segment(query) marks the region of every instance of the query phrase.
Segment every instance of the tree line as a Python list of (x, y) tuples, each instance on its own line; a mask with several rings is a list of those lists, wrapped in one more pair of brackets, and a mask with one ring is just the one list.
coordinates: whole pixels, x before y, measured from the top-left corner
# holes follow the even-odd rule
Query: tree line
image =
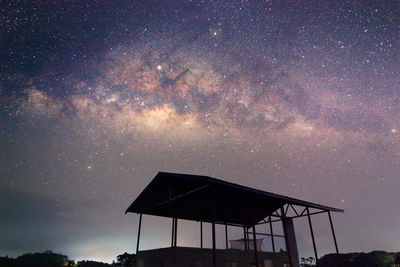
[(355, 253), (345, 253), (337, 255), (338, 254), (329, 254), (324, 256), (318, 260), (317, 267), (367, 267), (400, 267), (400, 252), (373, 251), (368, 253), (359, 252)]
[[(115, 261), (111, 264), (88, 260), (77, 261), (71, 260), (68, 256), (50, 251), (46, 251), (42, 253), (27, 253), (16, 258), (4, 257), (0, 257), (0, 267), (129, 267), (133, 266), (135, 259), (135, 254), (126, 253), (117, 256)], [(326, 255), (319, 259), (317, 263), (315, 263), (315, 258), (301, 258), (301, 267), (308, 267), (312, 266), (321, 267), (400, 267), (400, 252), (371, 251), (373, 252), (365, 253), (360, 252), (356, 253), (332, 254)]]
[(100, 262), (88, 260), (77, 261), (71, 260), (68, 256), (57, 253), (50, 251), (46, 251), (42, 253), (30, 253), (24, 254), (16, 258), (11, 258), (7, 256), (3, 257), (0, 257), (0, 267), (128, 267), (132, 266), (135, 258), (134, 254), (125, 253), (117, 256), (116, 260), (111, 264)]

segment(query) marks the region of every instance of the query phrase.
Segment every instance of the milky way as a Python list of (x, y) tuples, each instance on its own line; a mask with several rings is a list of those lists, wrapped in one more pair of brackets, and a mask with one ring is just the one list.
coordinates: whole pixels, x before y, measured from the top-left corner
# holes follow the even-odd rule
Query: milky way
[[(0, 31), (0, 182), (2, 215), (0, 241), (2, 254), (17, 255), (25, 252), (51, 249), (64, 252), (75, 258), (90, 258), (109, 261), (120, 252), (134, 250), (135, 220), (130, 216), (123, 216), (123, 211), (158, 171), (184, 172), (214, 176), (226, 180), (345, 209), (346, 214), (336, 216), (340, 247), (345, 251), (381, 249), (398, 251), (399, 196), (400, 144), (400, 17), (399, 1), (302, 1), (258, 1), (142, 1), (109, 3), (105, 1), (6, 1), (1, 3)], [(149, 231), (145, 246), (154, 247), (168, 239), (168, 229), (161, 230), (161, 223), (152, 218), (148, 223), (158, 231)], [(328, 229), (322, 223), (316, 238), (323, 253), (332, 252)], [(311, 251), (309, 236), (299, 231), (301, 254), (308, 255)], [(189, 236), (181, 242), (194, 242), (194, 237)]]

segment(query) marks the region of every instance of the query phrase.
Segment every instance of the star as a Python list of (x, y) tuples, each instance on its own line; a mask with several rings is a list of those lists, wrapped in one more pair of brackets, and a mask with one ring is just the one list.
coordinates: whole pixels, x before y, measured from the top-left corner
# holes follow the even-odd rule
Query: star
[[(120, 214), (127, 196), (133, 197), (153, 174), (163, 170), (214, 176), (226, 180), (323, 204), (349, 206), (337, 232), (344, 231), (343, 251), (383, 249), (399, 251), (400, 226), (392, 224), (387, 236), (377, 226), (382, 216), (389, 222), (399, 221), (398, 202), (400, 141), (399, 137), (400, 91), (398, 31), (398, 1), (328, 1), (314, 0), (304, 4), (297, 1), (228, 0), (210, 1), (157, 1), (157, 9), (145, 1), (101, 1), (25, 1), (23, 5), (4, 5), (0, 19), (5, 41), (1, 42), (0, 91), (0, 188), (14, 189), (18, 200), (21, 192), (41, 192), (40, 200), (26, 201), (27, 206), (40, 202), (41, 207), (51, 207), (54, 196), (68, 196), (69, 202), (65, 209), (57, 205), (56, 212), (43, 210), (43, 224), (33, 220), (34, 231), (16, 231), (15, 222), (27, 225), (33, 218), (23, 219), (15, 212), (15, 220), (0, 220), (0, 228), (15, 234), (5, 251), (15, 252), (39, 249), (35, 235), (40, 234), (45, 245), (62, 250), (72, 247), (77, 251), (85, 251), (96, 246), (98, 239), (122, 249), (118, 242), (130, 244), (131, 227), (123, 228), (127, 219)], [(52, 234), (53, 225), (61, 225), (59, 233), (71, 228), (70, 240), (63, 245)], [(89, 210), (100, 219), (95, 226), (84, 214)], [(369, 239), (366, 233), (385, 237), (385, 243)], [(367, 210), (378, 210), (381, 216), (369, 217)], [(10, 200), (10, 211), (17, 211), (19, 205)], [(108, 251), (107, 257), (117, 255), (116, 248)], [(84, 198), (94, 191), (92, 204)], [(93, 232), (81, 235), (81, 227)], [(329, 247), (321, 241), (321, 251)]]

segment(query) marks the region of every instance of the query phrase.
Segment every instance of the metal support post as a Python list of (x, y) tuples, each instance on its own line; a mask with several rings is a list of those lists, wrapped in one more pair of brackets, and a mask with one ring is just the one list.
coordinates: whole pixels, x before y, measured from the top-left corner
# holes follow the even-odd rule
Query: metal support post
[(226, 222), (225, 225), (225, 233), (226, 245), (226, 249), (228, 249), (228, 230)]
[(306, 210), (309, 224), (312, 240), (314, 252), (315, 257), (316, 261), (318, 261), (318, 257), (316, 245), (315, 240), (313, 228), (310, 215), (309, 209), (307, 206)]
[(175, 218), (172, 218), (172, 227), (171, 242), (171, 247), (174, 247), (174, 242), (175, 232), (174, 234), (175, 230)]
[(257, 244), (256, 237), (255, 226), (252, 227), (253, 233), (253, 244), (254, 248), (255, 258), (256, 267), (259, 267), (258, 261), (258, 257)]
[(200, 243), (202, 249), (203, 247), (203, 222), (200, 222)]
[(215, 228), (215, 224), (216, 223), (212, 222), (212, 241), (213, 257), (213, 267), (216, 267), (216, 239)]
[(288, 234), (286, 230), (286, 228), (284, 224), (285, 217), (284, 212), (283, 206), (281, 209), (282, 218), (281, 218), (282, 220), (284, 233), (285, 239), (285, 244), (286, 250), (288, 255), (289, 265), (292, 266), (292, 259), (291, 255), (290, 246), (288, 242)]
[(139, 219), (139, 223), (138, 230), (137, 241), (136, 252), (136, 256), (139, 250), (140, 235), (141, 231), (142, 215), (140, 212)]
[(178, 220), (179, 219), (175, 218), (175, 224), (174, 239), (174, 247), (177, 247), (177, 228)]
[(332, 220), (330, 211), (328, 211), (328, 213), (330, 224), (333, 237), (336, 251), (337, 254), (339, 254), (339, 252), (336, 238), (334, 229)]
[(244, 240), (245, 246), (245, 250), (248, 250), (247, 241), (246, 228), (244, 225), (243, 227)]
[(275, 247), (274, 236), (273, 232), (273, 228), (272, 223), (271, 216), (269, 216), (270, 226), (270, 233), (271, 237), (272, 249), (274, 253), (276, 252)]

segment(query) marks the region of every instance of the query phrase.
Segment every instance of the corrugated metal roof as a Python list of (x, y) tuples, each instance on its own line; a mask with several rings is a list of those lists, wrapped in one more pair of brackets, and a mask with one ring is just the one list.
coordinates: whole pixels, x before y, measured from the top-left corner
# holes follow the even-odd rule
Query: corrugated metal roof
[(205, 176), (186, 174), (159, 172), (149, 184), (129, 207), (126, 212), (138, 213), (175, 218), (207, 222), (224, 223), (234, 225), (250, 227), (256, 224), (265, 218), (273, 214), (273, 212), (288, 204), (318, 209), (324, 211), (343, 212), (343, 210), (301, 200), (256, 189)]

